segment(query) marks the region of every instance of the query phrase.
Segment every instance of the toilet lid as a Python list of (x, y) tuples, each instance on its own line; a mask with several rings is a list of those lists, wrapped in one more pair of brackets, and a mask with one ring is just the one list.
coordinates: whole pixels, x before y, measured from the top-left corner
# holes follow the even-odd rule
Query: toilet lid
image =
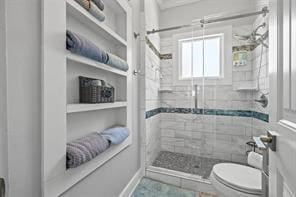
[(227, 163), (222, 163), (214, 166), (212, 171), (218, 181), (230, 187), (239, 191), (251, 194), (260, 194), (262, 193), (261, 172), (260, 170), (246, 166), (237, 164)]

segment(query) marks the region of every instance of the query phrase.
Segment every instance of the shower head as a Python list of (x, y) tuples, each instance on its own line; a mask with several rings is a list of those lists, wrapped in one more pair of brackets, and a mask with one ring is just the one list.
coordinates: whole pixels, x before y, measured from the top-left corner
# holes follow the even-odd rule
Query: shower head
[(259, 29), (266, 27), (266, 23), (264, 21), (264, 23), (260, 25), (253, 31), (252, 31), (250, 35), (241, 35), (235, 34), (234, 37), (241, 41), (244, 41), (249, 43), (252, 44), (256, 45), (257, 44), (263, 44), (266, 48), (267, 46), (268, 45), (264, 44), (264, 40), (265, 40), (268, 34), (262, 34), (258, 33)]
[(262, 28), (266, 27), (266, 23), (264, 21), (264, 23), (258, 26), (252, 33), (254, 35), (261, 35), (257, 33), (260, 28)]

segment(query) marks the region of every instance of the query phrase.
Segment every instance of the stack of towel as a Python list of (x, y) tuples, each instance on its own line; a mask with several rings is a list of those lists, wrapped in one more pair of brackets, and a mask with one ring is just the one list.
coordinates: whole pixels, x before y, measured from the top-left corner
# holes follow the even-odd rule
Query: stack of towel
[(68, 30), (67, 29), (66, 36), (66, 48), (73, 53), (92, 59), (101, 63), (103, 63), (115, 68), (125, 71), (129, 69), (128, 63), (115, 55), (110, 53), (107, 53), (90, 41), (82, 36)]
[(102, 0), (76, 0), (77, 4), (78, 3), (84, 8), (88, 11), (96, 18), (100, 21), (104, 21), (105, 20), (105, 16), (103, 12), (104, 8), (104, 2), (103, 4)]
[(91, 160), (109, 148), (110, 146), (119, 144), (123, 142), (129, 135), (129, 130), (125, 127), (117, 126), (108, 129), (100, 133), (96, 132), (92, 133), (74, 141), (67, 143), (66, 162), (66, 167), (67, 169), (71, 168), (75, 168)]

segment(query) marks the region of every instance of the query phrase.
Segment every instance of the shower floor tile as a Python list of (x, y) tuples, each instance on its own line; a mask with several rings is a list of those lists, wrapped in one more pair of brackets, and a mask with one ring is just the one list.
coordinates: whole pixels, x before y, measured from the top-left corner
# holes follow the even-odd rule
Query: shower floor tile
[(164, 168), (176, 171), (198, 175), (205, 179), (208, 179), (210, 175), (212, 169), (215, 164), (226, 162), (230, 162), (231, 161), (217, 159), (201, 157), (196, 156), (187, 154), (177, 153), (166, 151), (161, 151), (153, 163), (152, 166)]
[(163, 183), (147, 178), (143, 178), (138, 185), (135, 190), (131, 197), (197, 197), (196, 192), (180, 188), (170, 185)]

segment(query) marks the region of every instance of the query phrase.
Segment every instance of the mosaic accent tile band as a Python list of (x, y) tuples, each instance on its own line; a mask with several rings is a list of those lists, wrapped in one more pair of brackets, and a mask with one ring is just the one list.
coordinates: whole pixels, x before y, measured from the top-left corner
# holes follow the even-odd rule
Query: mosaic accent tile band
[(146, 43), (148, 46), (159, 59), (164, 60), (168, 59), (172, 59), (172, 55), (171, 53), (165, 54), (161, 54), (149, 39), (147, 36), (145, 37)]
[(250, 117), (267, 122), (269, 122), (269, 116), (270, 115), (259, 112), (248, 110), (234, 110), (214, 109), (202, 109), (196, 108), (198, 109), (192, 108), (168, 108), (160, 107), (162, 108), (157, 108), (146, 112), (146, 119), (161, 113), (174, 113), (189, 114), (208, 115), (228, 116), (229, 116)]

